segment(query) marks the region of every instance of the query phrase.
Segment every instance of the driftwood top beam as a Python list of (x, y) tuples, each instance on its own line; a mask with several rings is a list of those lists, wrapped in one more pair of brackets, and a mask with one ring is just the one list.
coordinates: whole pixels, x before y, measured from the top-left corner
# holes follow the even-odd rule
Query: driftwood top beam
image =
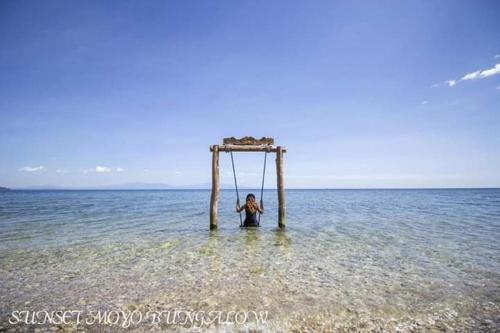
[(274, 139), (270, 137), (263, 137), (259, 139), (257, 139), (251, 136), (245, 136), (245, 137), (238, 139), (234, 137), (224, 138), (223, 140), (223, 144), (228, 145), (273, 145), (274, 143)]
[[(210, 151), (214, 152), (214, 147), (217, 147), (219, 152), (231, 152), (229, 151), (238, 152), (265, 152), (263, 151), (271, 152), (275, 152), (279, 151), (277, 146), (267, 145), (239, 145), (227, 144), (223, 144), (221, 145), (211, 145), (210, 147)], [(287, 151), (285, 147), (281, 147), (283, 153)]]
[[(210, 146), (210, 151), (214, 152), (214, 147), (218, 147), (218, 151), (232, 152), (261, 152), (265, 151), (270, 152), (277, 152), (279, 147), (273, 146), (274, 142), (274, 138), (268, 137), (263, 137), (259, 139), (255, 138), (251, 136), (246, 136), (238, 139), (234, 137), (224, 138), (222, 145), (214, 145)], [(286, 152), (286, 147), (281, 147), (282, 151)]]

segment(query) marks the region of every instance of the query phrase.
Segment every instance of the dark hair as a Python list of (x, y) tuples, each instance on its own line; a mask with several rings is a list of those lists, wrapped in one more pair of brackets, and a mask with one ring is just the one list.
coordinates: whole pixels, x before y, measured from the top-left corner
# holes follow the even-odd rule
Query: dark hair
[[(246, 208), (245, 209), (251, 213), (255, 213), (256, 209), (256, 208), (253, 203), (250, 205), (246, 204)], [(252, 199), (255, 201), (255, 195), (252, 193), (248, 193), (246, 197), (246, 202), (248, 203), (249, 200)]]

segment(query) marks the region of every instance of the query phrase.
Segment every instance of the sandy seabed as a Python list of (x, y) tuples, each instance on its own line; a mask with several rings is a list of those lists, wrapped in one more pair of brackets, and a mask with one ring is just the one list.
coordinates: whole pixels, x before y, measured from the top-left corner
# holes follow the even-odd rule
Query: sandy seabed
[[(187, 332), (485, 332), (496, 332), (499, 328), (500, 317), (499, 294), (499, 276), (464, 266), (452, 258), (442, 258), (437, 250), (420, 249), (423, 253), (406, 252), (396, 241), (374, 236), (355, 246), (349, 245), (352, 240), (321, 232), (308, 238), (294, 237), (293, 232), (274, 230), (243, 230), (235, 234), (213, 233), (203, 236), (180, 237), (162, 242), (120, 243), (101, 246), (76, 246), (65, 249), (50, 249), (42, 251), (16, 250), (2, 257), (1, 280), (2, 323), (0, 331), (14, 332), (63, 331), (113, 332), (117, 331), (138, 332), (160, 331)], [(80, 311), (88, 317), (93, 313), (110, 311), (141, 312), (143, 320), (126, 324), (126, 320), (93, 323), (43, 325), (9, 324), (14, 310), (43, 311)], [(266, 322), (257, 322), (251, 315), (246, 322), (230, 323), (163, 320), (155, 323), (144, 318), (145, 313), (174, 310), (195, 311), (207, 314), (211, 311), (230, 312), (244, 311), (267, 312)]]

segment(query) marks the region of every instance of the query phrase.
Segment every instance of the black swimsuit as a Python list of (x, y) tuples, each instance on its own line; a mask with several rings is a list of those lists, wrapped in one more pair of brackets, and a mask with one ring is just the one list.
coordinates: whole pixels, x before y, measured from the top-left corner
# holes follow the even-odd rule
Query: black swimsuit
[(245, 214), (246, 216), (244, 221), (244, 225), (245, 227), (250, 226), (258, 226), (259, 224), (257, 218), (257, 211), (253, 212), (253, 213), (251, 212), (247, 209), (245, 209)]

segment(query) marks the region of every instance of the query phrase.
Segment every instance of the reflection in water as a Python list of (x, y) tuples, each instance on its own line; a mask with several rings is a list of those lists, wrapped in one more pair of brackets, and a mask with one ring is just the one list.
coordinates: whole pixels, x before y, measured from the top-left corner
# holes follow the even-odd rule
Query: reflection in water
[(259, 229), (254, 227), (250, 228), (241, 228), (242, 232), (244, 233), (245, 237), (244, 237), (247, 250), (248, 249), (255, 249), (258, 245), (258, 235)]
[(291, 241), (290, 237), (288, 236), (285, 229), (276, 228), (274, 231), (275, 239), (275, 243), (274, 245), (278, 247), (280, 250), (284, 250), (288, 249), (289, 246)]
[[(268, 310), (270, 320), (264, 324), (249, 323), (238, 328), (268, 331), (401, 331), (493, 331), (497, 328), (500, 308), (500, 190), (487, 190), (373, 191), (290, 191), (287, 195), (290, 205), (287, 230), (279, 230), (275, 216), (267, 215), (260, 228), (240, 228), (234, 213), (231, 192), (221, 192), (219, 230), (208, 231), (208, 216), (204, 212), (210, 193), (205, 191), (86, 191), (14, 192), (0, 195), (0, 321), (4, 323), (13, 309), (134, 309), (249, 310)], [(266, 207), (267, 212), (276, 211), (276, 202), (270, 200)], [(144, 331), (154, 327), (143, 325), (129, 330)], [(176, 330), (180, 328), (166, 325), (159, 328)], [(91, 331), (100, 331), (100, 327), (87, 327)]]
[[(210, 268), (211, 272), (218, 274), (221, 274), (222, 270), (221, 261), (221, 253), (219, 250), (219, 245), (217, 235), (217, 230), (211, 230), (209, 233), (208, 241), (207, 246), (208, 251), (207, 254), (211, 257), (211, 261)], [(216, 277), (211, 277), (214, 278)]]

